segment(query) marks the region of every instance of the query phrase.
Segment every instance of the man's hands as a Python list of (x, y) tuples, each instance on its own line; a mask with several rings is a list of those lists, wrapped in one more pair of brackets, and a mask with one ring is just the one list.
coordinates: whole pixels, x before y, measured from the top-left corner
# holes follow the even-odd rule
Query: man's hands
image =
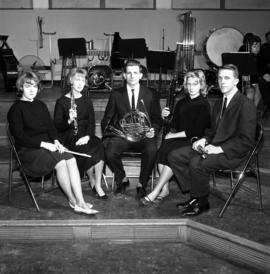
[(201, 138), (193, 143), (192, 148), (197, 151), (200, 152), (202, 152), (208, 154), (219, 154), (224, 152), (220, 146), (215, 146), (210, 144), (208, 145), (206, 144), (206, 140), (205, 138)]
[(155, 132), (154, 128), (150, 128), (148, 132), (146, 133), (146, 137), (149, 138), (153, 138), (155, 136)]
[(197, 151), (200, 151), (201, 149), (204, 150), (205, 148), (206, 143), (206, 139), (204, 138), (202, 138), (198, 140), (194, 142), (193, 141), (192, 148), (193, 149)]

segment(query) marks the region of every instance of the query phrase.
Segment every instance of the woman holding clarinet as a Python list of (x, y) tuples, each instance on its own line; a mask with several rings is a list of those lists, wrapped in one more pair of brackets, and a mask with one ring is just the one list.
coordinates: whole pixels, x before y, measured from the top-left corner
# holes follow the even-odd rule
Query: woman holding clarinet
[(79, 68), (74, 68), (70, 70), (69, 79), (71, 87), (69, 92), (57, 100), (54, 112), (54, 119), (55, 125), (62, 139), (63, 144), (70, 150), (91, 155), (91, 158), (78, 155), (75, 155), (79, 169), (82, 178), (86, 172), (89, 179), (90, 184), (93, 191), (98, 199), (106, 200), (108, 197), (102, 189), (101, 185), (104, 163), (104, 149), (101, 140), (95, 136), (95, 114), (91, 98), (83, 93), (84, 88), (86, 84), (86, 78), (87, 74), (86, 70)]

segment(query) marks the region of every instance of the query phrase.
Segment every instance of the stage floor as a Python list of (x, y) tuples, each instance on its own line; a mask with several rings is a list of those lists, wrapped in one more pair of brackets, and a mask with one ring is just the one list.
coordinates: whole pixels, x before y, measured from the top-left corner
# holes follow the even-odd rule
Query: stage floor
[(103, 274), (159, 274), (200, 273), (215, 274), (219, 273), (226, 274), (249, 274), (256, 273), (249, 269), (245, 268), (240, 265), (236, 265), (196, 248), (180, 243), (166, 243), (162, 242), (146, 243), (116, 243), (104, 242), (100, 243), (76, 242), (46, 242), (13, 243), (0, 243), (1, 260), (0, 269), (1, 273), (50, 273)]

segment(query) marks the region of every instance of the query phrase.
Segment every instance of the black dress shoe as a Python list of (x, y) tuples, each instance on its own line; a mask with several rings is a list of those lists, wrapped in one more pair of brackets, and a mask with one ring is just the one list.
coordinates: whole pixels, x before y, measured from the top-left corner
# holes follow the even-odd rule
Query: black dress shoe
[(123, 192), (123, 189), (122, 184), (116, 184), (116, 189), (114, 190), (114, 194), (119, 194)]
[(125, 181), (122, 181), (122, 185), (123, 184), (125, 188), (129, 186), (130, 184), (129, 180)]
[(146, 189), (143, 187), (137, 187), (137, 189), (136, 190), (138, 199), (140, 199), (146, 196)]
[(208, 211), (210, 207), (208, 202), (203, 204), (198, 201), (198, 202), (191, 204), (184, 210), (182, 212), (182, 216), (185, 217), (191, 217), (196, 216), (204, 212)]
[(176, 206), (178, 209), (187, 208), (189, 205), (194, 203), (198, 201), (196, 198), (190, 198), (189, 200), (182, 202), (177, 203)]

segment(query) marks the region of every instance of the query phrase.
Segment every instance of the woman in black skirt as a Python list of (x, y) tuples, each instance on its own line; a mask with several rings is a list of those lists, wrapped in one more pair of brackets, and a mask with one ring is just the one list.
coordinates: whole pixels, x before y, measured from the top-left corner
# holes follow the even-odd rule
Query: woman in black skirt
[(57, 100), (54, 112), (54, 119), (55, 125), (60, 135), (64, 145), (71, 150), (82, 153), (90, 154), (92, 158), (87, 158), (79, 156), (76, 156), (76, 158), (81, 177), (83, 177), (85, 172), (86, 172), (93, 190), (99, 199), (107, 199), (108, 197), (104, 192), (101, 186), (102, 175), (104, 164), (104, 149), (101, 140), (95, 136), (95, 114), (91, 98), (83, 93), (82, 93), (85, 86), (87, 73), (84, 69), (79, 68), (75, 68), (70, 71), (69, 78), (71, 85), (71, 90), (66, 94)]
[(75, 212), (89, 214), (95, 214), (99, 211), (92, 209), (93, 205), (85, 202), (83, 197), (79, 172), (76, 161), (72, 154), (65, 152), (65, 148), (58, 140), (58, 135), (47, 107), (43, 102), (35, 99), (39, 89), (40, 80), (36, 74), (32, 72), (26, 72), (19, 77), (16, 84), (18, 90), (20, 99), (16, 101), (11, 107), (8, 113), (9, 128), (15, 140), (15, 144), (20, 158), (27, 173), (35, 177), (39, 177), (44, 176), (50, 173), (55, 169), (59, 184), (69, 200), (69, 205)]
[[(191, 144), (191, 141), (202, 137), (206, 128), (210, 126), (210, 106), (206, 98), (201, 94), (205, 94), (206, 88), (206, 83), (205, 76), (202, 70), (195, 70), (186, 73), (184, 79), (184, 87), (187, 94), (184, 98), (178, 101), (174, 109), (171, 122), (170, 123), (170, 131), (166, 134), (165, 139), (162, 143), (158, 153), (157, 161), (160, 175), (158, 183), (152, 192), (140, 200), (144, 204), (148, 204), (154, 201), (158, 202), (160, 201), (169, 195), (168, 181), (173, 175), (167, 159), (169, 152), (180, 147), (186, 146)], [(169, 116), (171, 112), (169, 108), (165, 107), (162, 111), (162, 115), (163, 119)]]

